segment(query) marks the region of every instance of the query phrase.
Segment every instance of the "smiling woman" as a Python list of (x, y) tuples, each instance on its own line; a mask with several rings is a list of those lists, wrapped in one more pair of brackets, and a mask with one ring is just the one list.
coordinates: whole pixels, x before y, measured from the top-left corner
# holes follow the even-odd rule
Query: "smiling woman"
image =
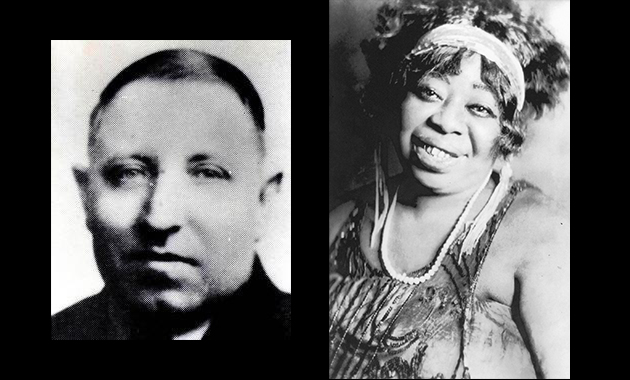
[[(498, 150), (496, 146), (501, 132), (501, 126), (497, 115), (501, 115), (499, 104), (495, 99), (494, 92), (485, 90), (486, 85), (481, 84), (480, 76), (482, 59), (476, 54), (461, 60), (461, 74), (449, 77), (431, 75), (420, 80), (418, 86), (419, 91), (409, 92), (402, 104), (402, 114), (400, 140), (401, 154), (414, 162), (414, 173), (421, 184), (435, 192), (442, 194), (455, 193), (474, 186), (487, 176), (497, 157)], [(427, 125), (426, 129), (417, 128), (420, 125)], [(449, 101), (449, 107), (444, 106), (445, 101)], [(469, 138), (464, 139), (462, 134)]]
[[(569, 228), (565, 214), (534, 185), (512, 177), (511, 163), (524, 144), (528, 122), (557, 105), (559, 94), (568, 88), (568, 58), (564, 50), (538, 18), (525, 16), (512, 1), (452, 0), (399, 1), (383, 5), (377, 13), (376, 36), (362, 44), (370, 72), (369, 82), (363, 87), (362, 105), (367, 113), (366, 122), (375, 134), (375, 184), (348, 194), (350, 200), (331, 212), (329, 222), (329, 378), (506, 378), (567, 377), (569, 373)], [(384, 143), (392, 144), (403, 172), (395, 176), (388, 175)]]

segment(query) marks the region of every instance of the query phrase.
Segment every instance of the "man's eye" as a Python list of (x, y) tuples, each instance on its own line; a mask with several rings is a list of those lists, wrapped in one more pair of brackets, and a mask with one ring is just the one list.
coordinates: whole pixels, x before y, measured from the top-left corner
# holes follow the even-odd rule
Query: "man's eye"
[(192, 169), (192, 175), (197, 178), (202, 179), (224, 179), (228, 180), (232, 178), (231, 172), (222, 168), (214, 167), (200, 167)]
[(145, 170), (141, 168), (115, 168), (110, 171), (107, 175), (108, 180), (115, 186), (120, 187), (132, 187), (138, 185), (142, 185), (148, 182), (150, 177), (149, 173)]
[(475, 104), (468, 107), (471, 111), (471, 112), (477, 116), (483, 117), (496, 118), (495, 114), (494, 114), (490, 108), (477, 104)]

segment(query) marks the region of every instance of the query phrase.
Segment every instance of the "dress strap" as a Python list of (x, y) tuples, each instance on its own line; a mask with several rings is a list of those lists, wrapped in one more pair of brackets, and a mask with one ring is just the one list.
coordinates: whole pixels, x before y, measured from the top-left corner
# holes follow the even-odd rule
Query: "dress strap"
[[(462, 241), (456, 243), (453, 247), (453, 254), (463, 259), (457, 263), (466, 267), (468, 275), (472, 285), (471, 293), (474, 293), (476, 283), (487, 254), (502, 221), (511, 205), (520, 193), (529, 188), (536, 188), (525, 180), (518, 180), (511, 183), (501, 197), (488, 212), (489, 216), (481, 224), (482, 218), (476, 226), (480, 226), (473, 236), (469, 235), (474, 231), (463, 232), (462, 237)], [(487, 210), (482, 211), (482, 213), (486, 212)]]
[(461, 254), (469, 255), (483, 233), (485, 231), (487, 222), (492, 218), (499, 204), (504, 198), (509, 189), (512, 175), (512, 169), (508, 162), (499, 172), (494, 172), (493, 175), (497, 184), (486, 204), (478, 215), (466, 228), (467, 231), (463, 234), (464, 238), (460, 251), (460, 257), (458, 261), (461, 263)]

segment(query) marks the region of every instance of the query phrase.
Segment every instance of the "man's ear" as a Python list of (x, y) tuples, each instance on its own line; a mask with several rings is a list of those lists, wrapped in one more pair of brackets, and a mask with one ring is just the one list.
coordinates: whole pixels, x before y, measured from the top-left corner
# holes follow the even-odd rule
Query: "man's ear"
[(87, 168), (73, 166), (73, 172), (76, 182), (78, 186), (81, 199), (84, 210), (89, 221), (90, 215), (90, 210), (89, 183), (89, 174)]
[(255, 249), (268, 276), (276, 287), (286, 293), (291, 293), (290, 272), (291, 265), (290, 240), (290, 192), (288, 188), (291, 180), (290, 176), (285, 177), (283, 173), (270, 170), (266, 173), (277, 173), (271, 177), (265, 176), (266, 180), (260, 191), (260, 199), (259, 216), (256, 227), (257, 237)]
[(259, 196), (259, 200), (261, 203), (263, 205), (269, 202), (272, 197), (280, 192), (283, 176), (283, 172), (278, 172), (266, 181), (261, 188)]

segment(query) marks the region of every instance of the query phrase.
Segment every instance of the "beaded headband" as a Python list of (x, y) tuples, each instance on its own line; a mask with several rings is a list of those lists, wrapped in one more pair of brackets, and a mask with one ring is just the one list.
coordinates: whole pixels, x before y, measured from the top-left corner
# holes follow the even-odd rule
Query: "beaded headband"
[(525, 98), (525, 83), (523, 71), (519, 61), (503, 42), (491, 34), (479, 28), (473, 26), (461, 24), (445, 24), (430, 31), (423, 36), (412, 51), (409, 56), (415, 56), (427, 51), (436, 46), (449, 46), (459, 48), (465, 48), (482, 55), (497, 65), (507, 77), (513, 90), (513, 94), (517, 99), (517, 108), (520, 112), (524, 104)]

